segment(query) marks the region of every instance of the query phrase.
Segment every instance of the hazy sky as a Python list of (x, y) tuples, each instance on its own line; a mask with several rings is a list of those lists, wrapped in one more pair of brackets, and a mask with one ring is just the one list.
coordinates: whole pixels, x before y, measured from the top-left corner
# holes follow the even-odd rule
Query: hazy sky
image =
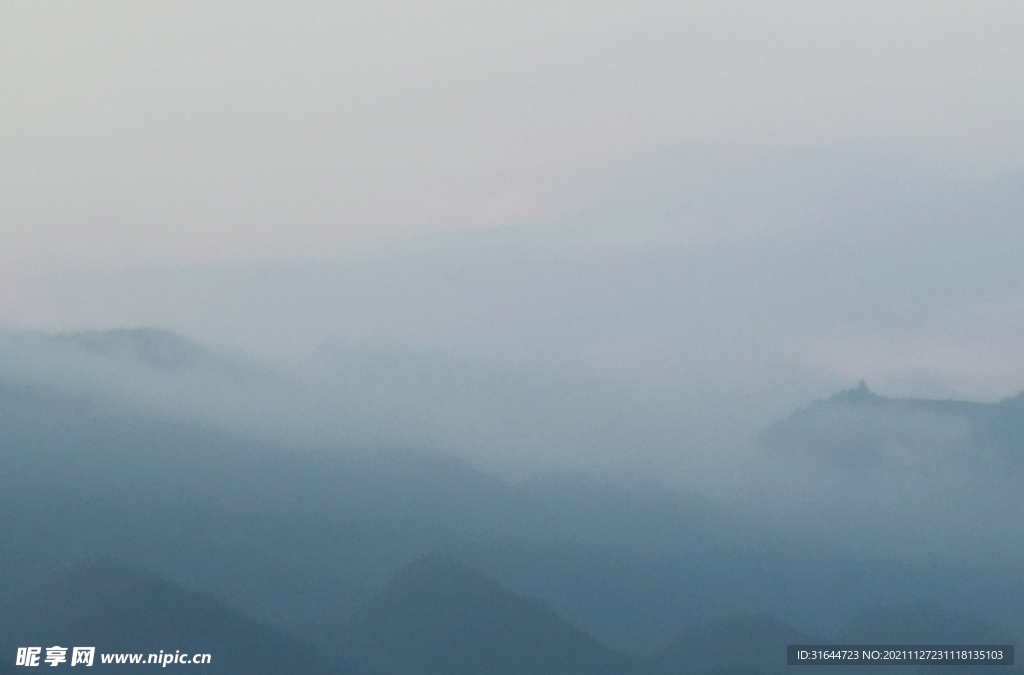
[(1024, 166), (1024, 39), (1024, 4), (1012, 1), (826, 2), (452, 2), (228, 2), (224, 0), (84, 3), (1, 0), (0, 10), (0, 264), (9, 272), (58, 268), (231, 261), (337, 255), (366, 238), (552, 220), (591, 205), (637, 156), (667, 148), (695, 148), (715, 155), (736, 157), (809, 146), (855, 145), (919, 153), (967, 170), (1000, 171)]

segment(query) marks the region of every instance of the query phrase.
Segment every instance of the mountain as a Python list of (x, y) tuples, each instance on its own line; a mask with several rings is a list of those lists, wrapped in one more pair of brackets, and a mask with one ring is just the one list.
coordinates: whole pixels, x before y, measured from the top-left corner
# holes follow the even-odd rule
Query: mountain
[(433, 556), (420, 559), (399, 572), (382, 592), (354, 616), (343, 639), (358, 660), (389, 675), (571, 675), (655, 674), (661, 671), (653, 664), (608, 649), (586, 633), (570, 625), (541, 602), (512, 593), (498, 583), (447, 557)]
[(216, 366), (228, 371), (241, 369), (241, 362), (234, 361), (228, 357), (190, 341), (171, 331), (152, 328), (137, 328), (99, 331), (86, 331), (57, 334), (57, 341), (74, 347), (88, 353), (126, 362), (133, 362), (159, 370), (174, 371), (200, 367)]
[[(784, 615), (801, 625), (841, 626), (851, 613), (880, 602), (910, 598), (937, 599), (1015, 629), (1023, 591), (1016, 557), (988, 555), (994, 539), (987, 535), (971, 552), (985, 563), (968, 570), (936, 558), (897, 558), (851, 550), (847, 530), (840, 531), (843, 545), (822, 545), (786, 535), (742, 513), (666, 490), (632, 488), (556, 477), (530, 484), (510, 484), (437, 453), (373, 443), (275, 439), (169, 416), (90, 393), (0, 378), (0, 463), (9, 479), (0, 495), (0, 604), (45, 581), (54, 571), (90, 558), (113, 557), (187, 588), (206, 590), (246, 615), (331, 650), (336, 645), (330, 634), (385, 586), (396, 571), (430, 551), (451, 554), (519, 596), (535, 597), (612, 649), (651, 653), (688, 624), (713, 616), (749, 613)], [(944, 537), (949, 526), (929, 529)]]
[(152, 575), (109, 561), (82, 562), (60, 573), (32, 591), (7, 604), (3, 612), (3, 651), (13, 653), (16, 647), (30, 645), (95, 646), (94, 668), (124, 672), (146, 672), (152, 665), (131, 666), (124, 664), (103, 665), (101, 653), (161, 653), (211, 654), (210, 665), (203, 665), (204, 672), (243, 675), (274, 674), (319, 675), (355, 673), (353, 666), (334, 666), (309, 646), (284, 636), (278, 629), (256, 621), (226, 606), (209, 594), (190, 591)]
[(941, 462), (947, 467), (992, 475), (1024, 470), (1024, 393), (995, 403), (884, 397), (872, 392), (862, 381), (859, 386), (805, 407), (766, 429), (759, 437), (763, 445), (778, 455), (787, 455), (855, 471), (868, 471), (881, 468), (896, 468), (914, 461), (920, 470)]
[(0, 464), (17, 479), (0, 491), (0, 598), (41, 580), (47, 570), (90, 557), (114, 556), (193, 587), (208, 588), (254, 617), (287, 626), (298, 634), (319, 621), (342, 617), (381, 586), (391, 572), (432, 547), (450, 547), (508, 519), (511, 487), (440, 456), (378, 446), (359, 448), (298, 444), (288, 447), (192, 422), (163, 417), (98, 397), (0, 380)]
[(822, 644), (828, 641), (804, 633), (772, 617), (764, 615), (737, 615), (718, 618), (689, 627), (673, 640), (657, 657), (673, 673), (681, 675), (702, 675), (706, 673), (739, 673), (780, 674), (786, 671), (786, 647), (790, 644)]
[[(432, 550), (452, 553), (519, 593), (538, 597), (617, 648), (648, 649), (658, 645), (695, 611), (701, 615), (722, 603), (770, 602), (792, 584), (789, 562), (764, 568), (758, 561), (763, 554), (733, 546), (754, 540), (732, 517), (707, 503), (664, 492), (641, 493), (623, 488), (557, 480), (527, 486), (506, 483), (438, 454), (371, 444), (360, 446), (294, 442), (286, 445), (142, 411), (118, 402), (0, 379), (0, 462), (15, 479), (0, 492), (0, 598), (41, 581), (49, 569), (92, 557), (114, 556), (191, 588), (205, 588), (249, 615), (317, 640), (324, 629), (337, 624), (381, 588), (394, 571)], [(800, 557), (780, 548), (791, 563)]]
[[(761, 507), (773, 505), (786, 512), (792, 531), (864, 550), (889, 550), (904, 556), (943, 557), (993, 567), (1024, 555), (1024, 541), (1018, 534), (1024, 506), (1019, 497), (1024, 471), (1024, 394), (991, 403), (969, 401), (892, 398), (877, 394), (863, 384), (806, 406), (764, 430), (757, 447), (758, 477), (752, 480), (763, 487)], [(905, 602), (923, 598), (916, 591), (888, 601)], [(965, 578), (962, 573), (954, 573), (949, 582)]]

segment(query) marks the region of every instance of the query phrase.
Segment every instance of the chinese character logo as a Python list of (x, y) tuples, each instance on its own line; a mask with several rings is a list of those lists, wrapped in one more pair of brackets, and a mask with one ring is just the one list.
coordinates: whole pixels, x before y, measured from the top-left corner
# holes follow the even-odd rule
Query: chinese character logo
[(17, 651), (16, 662), (16, 666), (38, 666), (42, 647), (19, 647)]
[(95, 653), (95, 647), (74, 647), (72, 651), (72, 659), (70, 665), (73, 666), (79, 665), (92, 666)]
[(68, 648), (55, 645), (46, 649), (46, 655), (45, 662), (52, 667), (56, 667), (58, 664), (66, 662), (66, 656)]
[[(18, 647), (17, 652), (15, 666), (39, 667), (43, 649), (39, 647)], [(72, 647), (71, 652), (71, 666), (83, 665), (92, 666), (94, 662), (95, 652), (95, 647)], [(67, 656), (68, 648), (55, 645), (45, 649), (45, 657), (42, 661), (53, 668), (67, 662)]]

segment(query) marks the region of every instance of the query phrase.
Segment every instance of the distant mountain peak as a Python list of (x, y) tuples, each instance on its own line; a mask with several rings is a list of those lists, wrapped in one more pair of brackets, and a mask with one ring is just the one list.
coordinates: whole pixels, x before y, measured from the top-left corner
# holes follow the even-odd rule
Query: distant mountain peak
[(208, 358), (208, 350), (186, 339), (172, 331), (154, 328), (125, 328), (109, 330), (93, 330), (59, 334), (55, 337), (60, 341), (71, 344), (89, 353), (118, 359), (135, 361), (160, 370), (177, 370), (190, 367)]
[(368, 666), (397, 675), (466, 675), (486, 672), (494, 675), (532, 673), (558, 673), (562, 675), (643, 675), (659, 671), (653, 664), (615, 652), (567, 622), (540, 601), (515, 594), (497, 582), (446, 556), (432, 555), (419, 559), (397, 573), (389, 585), (355, 616), (345, 640), (355, 656)]
[[(76, 640), (115, 652), (152, 653), (172, 645), (188, 653), (211, 653), (213, 661), (207, 670), (228, 675), (341, 675), (356, 671), (340, 657), (336, 666), (308, 645), (285, 635), (279, 628), (254, 619), (222, 603), (210, 593), (190, 590), (153, 574), (114, 560), (84, 560), (54, 572), (44, 582), (0, 607), (0, 636), (14, 644), (69, 644)], [(141, 672), (131, 668), (120, 672)]]
[(835, 403), (863, 403), (878, 402), (884, 400), (883, 397), (871, 391), (863, 378), (856, 387), (838, 393), (828, 399), (828, 402)]
[(197, 370), (204, 370), (238, 380), (267, 376), (269, 372), (244, 358), (227, 354), (193, 341), (173, 331), (164, 329), (140, 327), (105, 330), (92, 330), (57, 334), (54, 339), (84, 353), (118, 362), (138, 365), (157, 371), (176, 373)]
[(961, 462), (961, 477), (968, 466), (976, 471), (990, 474), (1007, 459), (1019, 467), (1024, 459), (1021, 450), (1024, 437), (1024, 393), (993, 404), (966, 400), (887, 397), (873, 393), (862, 380), (856, 387), (800, 408), (787, 417), (772, 424), (758, 436), (761, 443), (772, 449), (818, 456), (847, 467), (888, 466), (908, 466), (908, 452), (918, 458), (913, 463), (932, 462), (935, 466), (952, 467), (955, 460)]

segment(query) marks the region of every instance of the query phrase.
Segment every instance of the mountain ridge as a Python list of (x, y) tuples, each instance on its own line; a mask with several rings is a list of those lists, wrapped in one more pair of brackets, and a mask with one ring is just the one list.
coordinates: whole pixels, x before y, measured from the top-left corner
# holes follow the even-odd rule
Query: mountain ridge
[(655, 663), (613, 651), (585, 632), (564, 621), (541, 601), (515, 594), (448, 555), (428, 555), (414, 561), (396, 573), (386, 587), (352, 617), (341, 641), (357, 660), (391, 675), (570, 675), (663, 675)]

